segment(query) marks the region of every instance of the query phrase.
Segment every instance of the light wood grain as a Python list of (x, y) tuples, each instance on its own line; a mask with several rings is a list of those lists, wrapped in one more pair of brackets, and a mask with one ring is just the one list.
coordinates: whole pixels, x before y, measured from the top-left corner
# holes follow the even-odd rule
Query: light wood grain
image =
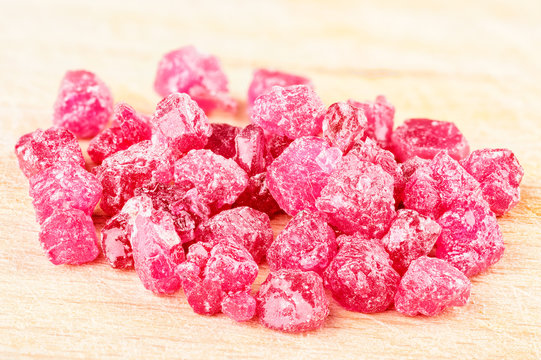
[[(236, 358), (418, 358), (540, 359), (541, 289), (541, 115), (541, 3), (537, 1), (430, 1), (426, 0), (365, 2), (325, 1), (226, 2), (98, 1), (89, 2), (55, 1), (1, 1), (0, 6), (0, 187), (0, 358), (33, 357), (47, 359), (100, 358), (181, 358), (185, 359)], [(326, 326), (320, 331), (299, 335), (280, 334), (261, 327), (255, 321), (238, 325), (224, 316), (204, 317), (193, 314), (182, 294), (160, 298), (143, 289), (134, 272), (113, 271), (101, 259), (90, 265), (77, 267), (52, 266), (43, 255), (37, 240), (38, 232), (25, 178), (18, 170), (12, 148), (19, 135), (51, 124), (51, 110), (60, 78), (66, 69), (85, 68), (94, 71), (111, 86), (116, 100), (125, 101), (150, 114), (158, 98), (152, 89), (155, 67), (163, 52), (189, 43), (219, 56), (230, 78), (230, 86), (235, 97), (244, 99), (253, 68), (264, 65), (311, 76), (326, 104), (349, 98), (368, 99), (384, 93), (397, 107), (397, 123), (414, 115), (455, 121), (474, 147), (509, 147), (515, 152), (525, 168), (521, 203), (500, 221), (506, 244), (505, 257), (489, 271), (474, 278), (471, 302), (465, 307), (452, 310), (433, 318), (408, 318), (391, 311), (370, 316), (346, 311), (333, 302)], [(247, 122), (245, 115), (234, 118), (218, 114), (211, 121)], [(276, 233), (287, 220), (285, 216), (272, 220)], [(256, 285), (260, 284), (267, 271), (263, 268)]]

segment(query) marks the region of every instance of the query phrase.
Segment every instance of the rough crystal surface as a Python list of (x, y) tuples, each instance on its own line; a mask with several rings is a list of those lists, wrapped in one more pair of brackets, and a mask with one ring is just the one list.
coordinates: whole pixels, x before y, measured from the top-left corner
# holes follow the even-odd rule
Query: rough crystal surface
[(343, 153), (347, 153), (355, 143), (362, 141), (365, 136), (365, 132), (367, 128), (367, 120), (363, 110), (348, 103), (343, 103), (339, 102), (331, 105), (326, 111), (323, 122), (323, 136), (331, 146), (339, 148)]
[(109, 88), (93, 73), (82, 70), (68, 71), (62, 80), (54, 107), (53, 123), (69, 130), (75, 135), (80, 138), (90, 138), (96, 135), (105, 128), (113, 110), (113, 100)]
[(421, 158), (417, 156), (413, 156), (404, 162), (399, 164), (399, 165), (402, 170), (404, 178), (404, 182), (407, 183), (418, 168), (422, 167), (422, 166), (427, 164), (431, 161), (430, 160)]
[(291, 219), (283, 231), (277, 236), (276, 240), (272, 243), (267, 252), (267, 258), (271, 271), (275, 271), (281, 269), (296, 269), (306, 271), (313, 271), (321, 275), (336, 254), (338, 249), (334, 231), (327, 223), (324, 215), (317, 212), (301, 211)]
[(278, 86), (273, 87), (269, 92), (258, 97), (253, 106), (251, 114), (251, 121), (260, 126), (267, 131), (275, 134), (288, 136), (289, 138), (294, 139), (305, 136), (316, 135), (320, 133), (322, 129), (322, 123), (325, 111), (325, 107), (321, 100), (311, 87), (306, 85), (296, 85), (283, 88)]
[(452, 306), (462, 306), (467, 303), (470, 295), (471, 284), (468, 278), (458, 270), (448, 263), (439, 259), (422, 256), (412, 262), (408, 270), (401, 280), (395, 298), (395, 307), (398, 312), (408, 315), (413, 316), (421, 314), (428, 316), (433, 316), (439, 314), (446, 308)]
[(210, 150), (216, 154), (228, 159), (234, 157), (236, 153), (236, 148), (235, 139), (237, 135), (241, 130), (241, 128), (227, 124), (223, 123), (211, 123), (210, 125), (212, 129), (212, 135), (208, 139), (205, 149)]
[(261, 286), (257, 296), (257, 311), (260, 323), (269, 328), (286, 332), (301, 332), (315, 330), (322, 327), (329, 313), (329, 302), (326, 297), (321, 277), (314, 272), (307, 272), (296, 270), (283, 269), (275, 272), (271, 272)]
[(523, 169), (512, 151), (505, 149), (484, 149), (474, 151), (465, 159), (461, 161), (461, 165), (480, 183), (484, 199), (488, 202), (492, 211), (498, 216), (502, 216), (517, 204), (520, 198), (520, 193), (519, 186), (524, 174)]
[(302, 210), (316, 210), (315, 202), (320, 195), (322, 190), (327, 184), (330, 174), (341, 160), (342, 154), (338, 148), (330, 147), (323, 139), (316, 137), (303, 137), (294, 141), (284, 151), (267, 169), (267, 184), (272, 195), (282, 209), (292, 216)]
[(37, 129), (33, 132), (23, 135), (17, 142), (15, 146), (15, 153), (17, 157), (19, 166), (24, 175), (29, 178), (59, 161), (71, 162), (84, 168), (85, 162), (79, 145), (76, 138), (69, 130), (59, 127), (52, 127), (46, 130)]
[(269, 156), (269, 164), (281, 155), (286, 148), (290, 145), (293, 140), (286, 136), (269, 133), (266, 136), (267, 152)]
[(101, 230), (101, 248), (105, 258), (110, 265), (114, 268), (121, 269), (128, 269), (133, 268), (133, 260), (132, 249), (130, 241), (131, 231), (130, 217), (128, 213), (120, 212), (109, 219)]
[(337, 240), (340, 245), (338, 253), (324, 272), (325, 285), (330, 289), (334, 298), (344, 307), (349, 310), (365, 313), (372, 313), (384, 311), (390, 306), (394, 298), (396, 290), (400, 280), (400, 276), (393, 268), (388, 254), (377, 239), (369, 239), (359, 234), (339, 236)]
[(268, 216), (272, 216), (281, 210), (275, 199), (273, 197), (267, 185), (266, 178), (266, 172), (265, 172), (249, 177), (248, 185), (244, 191), (237, 199), (233, 206), (236, 207), (243, 206), (247, 206), (259, 211), (266, 213)]
[(275, 86), (285, 87), (295, 85), (307, 85), (312, 87), (311, 81), (305, 77), (284, 72), (266, 69), (257, 69), (254, 73), (253, 78), (248, 91), (248, 105), (252, 106), (258, 97), (270, 91)]
[(388, 148), (391, 142), (391, 138), (393, 129), (394, 121), (395, 107), (390, 103), (387, 100), (384, 96), (381, 95), (376, 97), (375, 102), (361, 102), (353, 100), (348, 100), (349, 104), (363, 110), (367, 120), (367, 128), (365, 132), (366, 136), (375, 140), (383, 148)]
[(256, 312), (256, 301), (254, 297), (249, 294), (245, 292), (239, 292), (226, 297), (222, 300), (221, 309), (222, 313), (223, 313), (234, 320), (240, 322), (249, 320), (253, 318)]
[(405, 120), (404, 124), (400, 126), (393, 132), (392, 139), (392, 149), (398, 160), (403, 162), (414, 156), (418, 156), (427, 159), (432, 159), (435, 155), (441, 151), (447, 151), (450, 156), (456, 160), (460, 160), (466, 157), (469, 153), (469, 146), (466, 139), (454, 123), (450, 122), (419, 118)]
[(251, 124), (242, 129), (235, 139), (236, 149), (236, 154), (234, 158), (238, 165), (250, 176), (265, 172), (267, 164), (267, 152), (265, 136), (263, 129), (255, 124)]

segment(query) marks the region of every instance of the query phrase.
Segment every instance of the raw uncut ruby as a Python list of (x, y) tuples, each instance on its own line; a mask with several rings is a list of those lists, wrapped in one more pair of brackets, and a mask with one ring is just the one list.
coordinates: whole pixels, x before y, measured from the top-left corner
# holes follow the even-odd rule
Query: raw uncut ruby
[(265, 172), (249, 177), (248, 185), (244, 191), (237, 199), (233, 205), (233, 207), (247, 206), (259, 211), (266, 213), (269, 217), (277, 213), (281, 210), (275, 199), (273, 197), (267, 185)]
[(165, 97), (172, 93), (185, 93), (195, 100), (206, 113), (217, 108), (232, 112), (236, 111), (237, 104), (233, 98), (228, 94), (228, 81), (226, 76), (223, 71), (217, 58), (200, 52), (194, 46), (186, 46), (170, 52), (163, 56), (159, 63), (155, 80), (154, 87), (156, 91), (160, 96)]
[(267, 151), (264, 131), (262, 128), (254, 124), (250, 124), (240, 131), (240, 133), (235, 137), (236, 150), (236, 154), (234, 158), (238, 165), (250, 176), (258, 174), (266, 170), (267, 162)]
[(17, 157), (19, 166), (24, 175), (29, 178), (59, 161), (70, 162), (84, 168), (85, 162), (80, 147), (76, 138), (69, 130), (58, 127), (52, 127), (46, 130), (37, 129), (33, 132), (23, 135), (17, 142), (15, 146), (15, 153)]
[(422, 167), (422, 166), (427, 164), (431, 161), (427, 159), (423, 159), (417, 156), (413, 156), (404, 162), (399, 164), (399, 165), (402, 170), (404, 178), (404, 182), (407, 183), (418, 168)]
[(466, 139), (454, 123), (450, 122), (416, 118), (407, 120), (393, 132), (392, 139), (392, 150), (399, 161), (403, 162), (412, 157), (417, 156), (427, 159), (431, 159), (441, 151), (447, 151), (450, 156), (456, 160), (464, 159), (469, 153), (469, 145)]
[(288, 136), (289, 138), (294, 139), (305, 136), (316, 135), (322, 131), (322, 123), (325, 111), (325, 107), (321, 100), (311, 87), (306, 85), (295, 85), (284, 87), (275, 86), (268, 92), (258, 97), (253, 106), (251, 113), (251, 121), (260, 126), (267, 131), (275, 134)]
[(250, 107), (254, 104), (255, 100), (260, 96), (267, 93), (275, 86), (285, 87), (293, 85), (306, 85), (313, 87), (310, 80), (305, 77), (284, 72), (266, 69), (258, 69), (254, 72), (252, 81), (249, 87), (247, 99)]
[(524, 174), (523, 169), (512, 151), (505, 149), (483, 149), (472, 152), (469, 157), (461, 161), (461, 165), (480, 183), (484, 199), (488, 202), (492, 211), (498, 216), (502, 216), (517, 204), (520, 198), (520, 191), (519, 186)]
[(283, 269), (275, 272), (271, 272), (262, 284), (256, 297), (257, 301), (257, 311), (260, 323), (269, 328), (286, 332), (301, 332), (315, 330), (322, 327), (329, 313), (329, 302), (325, 294), (322, 278), (314, 272), (307, 272), (296, 270)]
[(292, 216), (302, 210), (317, 210), (315, 204), (316, 200), (320, 195), (321, 191), (327, 184), (329, 175), (341, 160), (342, 153), (338, 148), (330, 147), (323, 139), (316, 137), (303, 137), (294, 141), (284, 151), (267, 169), (267, 184), (272, 195), (282, 209)]
[(347, 153), (355, 143), (360, 142), (365, 136), (365, 132), (367, 128), (367, 120), (363, 110), (348, 103), (339, 102), (333, 104), (328, 108), (323, 121), (323, 136), (331, 146), (339, 148), (343, 153)]
[(236, 153), (236, 149), (235, 138), (242, 128), (223, 123), (211, 123), (210, 125), (212, 129), (212, 135), (208, 139), (205, 149), (211, 150), (213, 152), (218, 155), (220, 155), (227, 159), (234, 157)]
[(128, 269), (133, 268), (133, 260), (132, 249), (130, 241), (131, 232), (130, 215), (121, 211), (117, 214), (109, 219), (101, 230), (101, 248), (105, 258), (111, 267), (119, 269)]
[(254, 297), (244, 291), (239, 293), (235, 293), (230, 296), (225, 296), (221, 304), (221, 311), (226, 315), (236, 321), (240, 322), (249, 320), (253, 318), (256, 312), (256, 301)]
[(89, 138), (93, 137), (103, 130), (107, 124), (113, 110), (113, 101), (111, 93), (108, 88), (94, 73), (82, 70), (68, 71), (62, 80), (54, 107), (53, 123), (69, 130), (75, 135), (80, 138)]
[(398, 312), (411, 316), (422, 314), (428, 316), (433, 316), (439, 314), (446, 308), (452, 306), (462, 306), (467, 304), (470, 295), (471, 283), (465, 275), (448, 263), (439, 259), (422, 256), (412, 262), (408, 270), (401, 280), (395, 298), (395, 307)]
[(267, 152), (270, 158), (269, 164), (275, 159), (281, 155), (286, 148), (290, 145), (293, 140), (286, 136), (268, 133), (266, 136)]
[(367, 120), (367, 128), (365, 132), (366, 136), (375, 140), (383, 148), (388, 148), (391, 142), (391, 136), (393, 131), (395, 108), (384, 96), (381, 95), (376, 97), (375, 102), (361, 102), (350, 99), (347, 103), (363, 110)]

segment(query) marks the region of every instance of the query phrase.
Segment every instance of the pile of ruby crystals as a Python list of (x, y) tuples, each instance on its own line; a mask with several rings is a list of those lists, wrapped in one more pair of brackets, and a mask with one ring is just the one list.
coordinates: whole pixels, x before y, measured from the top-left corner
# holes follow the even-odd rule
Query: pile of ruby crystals
[[(446, 307), (466, 305), (470, 296), (471, 278), (500, 260), (505, 247), (497, 219), (518, 204), (523, 170), (511, 150), (485, 149), (470, 152), (468, 142), (454, 123), (420, 118), (410, 119), (393, 131), (395, 107), (383, 96), (364, 102), (350, 100), (325, 106), (306, 77), (265, 69), (256, 70), (247, 96), (251, 124), (243, 128), (210, 122), (207, 116), (214, 108), (234, 112), (238, 106), (228, 91), (228, 81), (217, 58), (189, 46), (167, 53), (159, 63), (154, 88), (163, 97), (152, 116), (141, 114), (125, 103), (114, 104), (106, 83), (89, 71), (69, 71), (62, 82), (54, 108), (53, 127), (23, 135), (14, 148), (22, 171), (28, 180), (37, 220), (41, 227), (39, 241), (52, 264), (82, 264), (95, 260), (101, 252), (108, 263), (115, 269), (134, 269), (145, 288), (157, 294), (172, 294), (183, 288), (188, 304), (199, 314), (223, 313), (239, 322), (257, 317), (265, 327), (288, 332), (308, 331), (322, 327), (330, 311), (326, 290), (345, 309), (368, 314), (393, 309), (407, 315), (439, 315)], [(283, 211), (292, 217), (285, 228), (274, 239), (270, 218)], [(92, 138), (87, 153), (97, 166), (88, 172), (77, 138)], [(91, 217), (97, 205), (109, 218), (98, 237)], [(271, 271), (256, 294), (252, 288), (261, 264), (267, 262)]]

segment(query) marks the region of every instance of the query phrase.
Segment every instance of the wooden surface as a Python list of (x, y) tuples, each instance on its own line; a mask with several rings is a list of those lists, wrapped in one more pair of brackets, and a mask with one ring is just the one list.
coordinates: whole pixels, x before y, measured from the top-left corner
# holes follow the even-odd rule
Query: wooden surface
[[(378, 1), (371, 4), (338, 1), (215, 2), (107, 1), (80, 2), (56, 1), (1, 1), (0, 6), (0, 189), (0, 358), (34, 357), (47, 359), (100, 358), (305, 358), (365, 358), (540, 359), (541, 287), (541, 84), (541, 6), (539, 1), (440, 1)], [(12, 148), (18, 137), (39, 127), (48, 128), (59, 80), (67, 69), (83, 68), (95, 71), (111, 88), (117, 101), (127, 101), (139, 110), (151, 113), (158, 98), (151, 88), (157, 62), (164, 52), (189, 43), (220, 57), (230, 79), (230, 86), (235, 97), (243, 100), (254, 67), (273, 67), (310, 76), (326, 104), (352, 97), (361, 100), (385, 94), (396, 107), (397, 124), (407, 117), (422, 116), (455, 121), (470, 141), (472, 148), (507, 147), (515, 152), (525, 169), (521, 203), (500, 221), (506, 244), (505, 256), (493, 269), (475, 278), (470, 304), (433, 318), (408, 318), (391, 311), (371, 316), (344, 311), (334, 301), (324, 330), (298, 336), (270, 331), (253, 322), (238, 325), (224, 316), (206, 317), (193, 314), (182, 293), (160, 298), (143, 289), (134, 272), (113, 271), (102, 260), (81, 267), (53, 266), (41, 252), (27, 182), (17, 167)], [(244, 122), (246, 116), (215, 115), (211, 121)], [(284, 225), (285, 216), (273, 221), (276, 233)], [(255, 289), (267, 273), (263, 268)]]

